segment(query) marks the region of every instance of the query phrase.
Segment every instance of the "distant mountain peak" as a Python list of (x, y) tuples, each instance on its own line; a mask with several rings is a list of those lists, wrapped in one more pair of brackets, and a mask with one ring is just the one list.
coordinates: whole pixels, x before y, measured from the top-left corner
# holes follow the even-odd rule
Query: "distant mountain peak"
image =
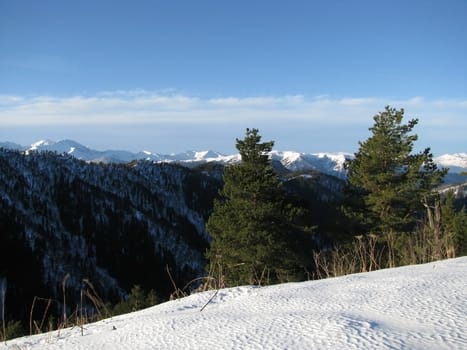
[(216, 152), (211, 150), (209, 150), (205, 151), (195, 152), (195, 159), (199, 160), (213, 158), (217, 158), (223, 156), (222, 154)]
[[(192, 167), (204, 162), (215, 162), (226, 164), (241, 161), (240, 154), (226, 155), (212, 150), (198, 151), (189, 151), (173, 154), (159, 154), (147, 150), (136, 153), (119, 150), (112, 150), (100, 151), (91, 149), (75, 141), (67, 139), (56, 142), (48, 138), (34, 143), (30, 147), (25, 147), (9, 142), (0, 143), (0, 147), (12, 149), (25, 150), (26, 155), (29, 151), (49, 151), (69, 154), (79, 159), (91, 162), (116, 163), (124, 163), (136, 160), (145, 160), (157, 162), (176, 162), (188, 167)], [(287, 169), (291, 171), (305, 171), (314, 170), (339, 177), (345, 177), (346, 171), (344, 166), (346, 161), (353, 158), (353, 154), (344, 152), (330, 153), (323, 152), (315, 153), (307, 153), (292, 151), (280, 151), (274, 150), (270, 153), (272, 160), (280, 162)], [(467, 170), (467, 153), (455, 153), (435, 157), (435, 161), (439, 166), (449, 168), (451, 173), (459, 173)]]
[(35, 150), (53, 145), (55, 144), (55, 142), (51, 140), (47, 139), (43, 140), (40, 140), (30, 145), (29, 150)]
[(463, 168), (467, 168), (467, 153), (455, 153), (453, 154), (445, 154), (438, 157), (435, 157), (435, 161), (440, 164), (441, 164), (446, 167), (454, 166), (455, 167)]

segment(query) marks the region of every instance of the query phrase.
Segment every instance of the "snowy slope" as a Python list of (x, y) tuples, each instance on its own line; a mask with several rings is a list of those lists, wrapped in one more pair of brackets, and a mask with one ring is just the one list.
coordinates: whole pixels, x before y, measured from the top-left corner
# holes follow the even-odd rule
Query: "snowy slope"
[(467, 256), (423, 265), (411, 266), (352, 275), (332, 279), (279, 285), (268, 287), (242, 287), (220, 290), (209, 305), (205, 305), (216, 291), (196, 294), (137, 312), (108, 319), (84, 327), (83, 335), (78, 327), (51, 333), (16, 339), (0, 345), (0, 349), (59, 349), (78, 350), (103, 349), (334, 349), (467, 349)]

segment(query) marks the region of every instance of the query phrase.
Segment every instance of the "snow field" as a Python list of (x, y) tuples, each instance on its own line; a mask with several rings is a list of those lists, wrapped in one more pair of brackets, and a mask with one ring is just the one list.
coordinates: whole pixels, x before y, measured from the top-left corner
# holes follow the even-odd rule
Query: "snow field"
[(78, 327), (40, 335), (16, 339), (0, 345), (0, 349), (68, 349), (75, 350), (106, 349), (434, 349), (467, 349), (467, 256), (423, 265), (409, 266), (322, 280), (263, 287), (246, 286), (220, 290), (210, 304), (206, 304), (216, 291), (208, 291), (165, 303), (140, 311), (107, 319), (84, 327), (84, 337)]

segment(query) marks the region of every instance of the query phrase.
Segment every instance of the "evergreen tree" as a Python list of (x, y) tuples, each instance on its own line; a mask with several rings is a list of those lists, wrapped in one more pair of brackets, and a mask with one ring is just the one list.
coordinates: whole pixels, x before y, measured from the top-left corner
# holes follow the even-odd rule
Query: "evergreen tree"
[(294, 279), (301, 265), (301, 260), (297, 243), (299, 235), (292, 222), (296, 212), (286, 204), (286, 198), (281, 183), (272, 167), (269, 153), (274, 145), (273, 141), (260, 143), (261, 137), (256, 129), (247, 129), (245, 139), (237, 140), (236, 146), (241, 156), (241, 163), (227, 166), (224, 171), (224, 186), (221, 192), (221, 199), (214, 202), (214, 208), (206, 227), (213, 240), (207, 256), (211, 263), (219, 264), (222, 269), (225, 285), (230, 286), (245, 284), (257, 284), (272, 283)]
[(453, 255), (460, 256), (467, 255), (467, 212), (464, 207), (457, 211), (455, 207), (455, 194), (451, 191), (447, 193), (441, 208), (442, 224), (447, 236), (454, 241), (455, 251)]
[(441, 183), (442, 179), (446, 173), (445, 169), (439, 170), (434, 162), (429, 147), (420, 153), (412, 154), (414, 143), (417, 139), (417, 135), (411, 133), (413, 129), (418, 123), (418, 119), (411, 119), (407, 124), (403, 123), (404, 109), (398, 110), (387, 106), (384, 111), (374, 116), (374, 125), (369, 129), (373, 135), (365, 141), (359, 143), (359, 149), (354, 159), (347, 164), (348, 170), (347, 202), (350, 208), (349, 212), (351, 217), (355, 220), (360, 231), (384, 234), (393, 234), (399, 232), (411, 232), (418, 216), (423, 208), (422, 202), (428, 203), (431, 199), (432, 190)]
[(116, 304), (113, 309), (113, 315), (118, 315), (135, 311), (158, 304), (159, 300), (154, 290), (152, 289), (146, 293), (140, 285), (134, 285), (131, 290), (126, 300), (123, 300)]

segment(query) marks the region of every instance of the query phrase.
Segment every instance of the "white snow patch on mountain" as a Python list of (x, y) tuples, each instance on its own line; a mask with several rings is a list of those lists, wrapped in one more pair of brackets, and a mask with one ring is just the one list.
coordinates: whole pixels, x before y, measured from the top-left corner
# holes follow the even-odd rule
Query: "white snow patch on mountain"
[(451, 172), (459, 173), (467, 170), (467, 153), (455, 153), (453, 154), (445, 154), (434, 158), (435, 162), (439, 165), (443, 167), (449, 168)]
[[(72, 140), (62, 140), (57, 142), (50, 140), (42, 140), (32, 144), (31, 146), (25, 147), (9, 142), (0, 143), (0, 147), (23, 150), (27, 153), (31, 151), (51, 151), (59, 153), (66, 153), (72, 155), (77, 158), (90, 162), (112, 162), (123, 163), (143, 159), (158, 162), (177, 162), (187, 166), (193, 166), (207, 162), (217, 162), (225, 164), (240, 161), (240, 154), (226, 155), (211, 150), (201, 151), (188, 151), (181, 153), (166, 155), (145, 151), (134, 153), (128, 151), (114, 150), (99, 151), (91, 149)], [(316, 170), (328, 174), (340, 177), (345, 177), (345, 170), (344, 165), (347, 160), (354, 158), (354, 154), (342, 152), (336, 153), (306, 153), (287, 151), (277, 151), (275, 150), (271, 152), (271, 159), (279, 162), (286, 168), (292, 171), (303, 171)], [(463, 171), (467, 171), (467, 153), (457, 153), (444, 155), (434, 158), (435, 162), (440, 166), (449, 168), (450, 173), (459, 173)]]
[(1, 344), (0, 349), (64, 349), (71, 350), (110, 349), (335, 349), (467, 349), (467, 256), (422, 265), (408, 266), (323, 280), (284, 284), (267, 287), (246, 286), (194, 294), (185, 298), (164, 303), (147, 309), (85, 325), (83, 329), (75, 327), (49, 333), (15, 339)]
[(54, 141), (48, 140), (40, 140), (32, 144), (31, 145), (29, 149), (29, 150), (46, 149), (46, 148), (54, 145), (55, 143)]
[(276, 151), (272, 151), (271, 154), (273, 160), (278, 160), (286, 168), (293, 171), (308, 170), (317, 170), (327, 174), (343, 177), (345, 174), (345, 170), (344, 165), (346, 161), (353, 158), (353, 155), (349, 153), (303, 153), (287, 151), (286, 152)]

